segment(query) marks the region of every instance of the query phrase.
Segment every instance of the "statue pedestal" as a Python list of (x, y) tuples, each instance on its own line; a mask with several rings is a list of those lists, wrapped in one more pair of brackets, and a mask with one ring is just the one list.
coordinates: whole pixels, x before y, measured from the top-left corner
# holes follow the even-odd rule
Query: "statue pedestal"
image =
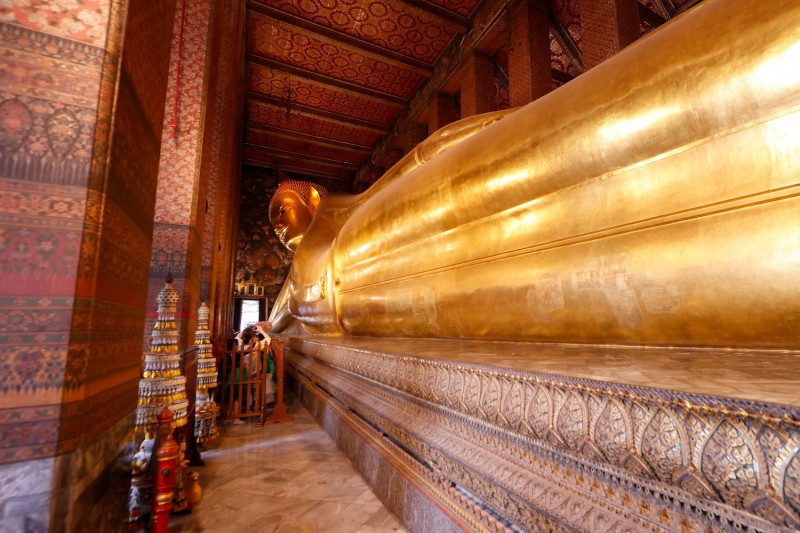
[(643, 348), (525, 343), (349, 337), (288, 337), (286, 367), (294, 377), (301, 397), (389, 507), (413, 530), (418, 520), (443, 520), (456, 529), (475, 530), (475, 524), (514, 524), (524, 530), (639, 530), (654, 524), (668, 531), (745, 527), (768, 532), (778, 526), (800, 527), (800, 452), (800, 398), (796, 392), (800, 377), (800, 353), (781, 351), (746, 351), (678, 348)]

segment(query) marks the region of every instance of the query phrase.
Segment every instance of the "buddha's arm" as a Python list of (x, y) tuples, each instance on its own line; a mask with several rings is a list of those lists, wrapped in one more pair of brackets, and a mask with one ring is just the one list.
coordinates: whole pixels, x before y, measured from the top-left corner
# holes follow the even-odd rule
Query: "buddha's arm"
[(271, 331), (276, 332), (280, 332), (286, 329), (294, 320), (289, 310), (288, 304), (291, 288), (291, 281), (288, 276), (274, 303), (268, 320), (272, 325)]

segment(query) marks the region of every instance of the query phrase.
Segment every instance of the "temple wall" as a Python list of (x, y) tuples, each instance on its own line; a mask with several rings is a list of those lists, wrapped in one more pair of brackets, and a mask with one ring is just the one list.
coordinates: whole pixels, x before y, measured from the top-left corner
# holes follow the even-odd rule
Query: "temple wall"
[(269, 221), (268, 209), (270, 200), (278, 185), (277, 175), (274, 170), (248, 166), (244, 166), (242, 171), (239, 208), (240, 212), (238, 242), (235, 266), (235, 281), (253, 283), (264, 286), (266, 295), (272, 304), (277, 296), (289, 271), (294, 254), (282, 246)]
[[(0, 215), (3, 221), (0, 255), (4, 270), (0, 284), (0, 348), (5, 366), (0, 403), (0, 475), (7, 481), (0, 492), (0, 529), (7, 531), (69, 530), (90, 515), (100, 528), (113, 529), (124, 511), (124, 496), (101, 508), (94, 499), (110, 486), (130, 433), (130, 416), (135, 408), (147, 273), (164, 93), (170, 25), (174, 3), (95, 1), (70, 7), (59, 5), (6, 7), (0, 27), (3, 79), (0, 96)], [(133, 36), (125, 42), (123, 27)]]

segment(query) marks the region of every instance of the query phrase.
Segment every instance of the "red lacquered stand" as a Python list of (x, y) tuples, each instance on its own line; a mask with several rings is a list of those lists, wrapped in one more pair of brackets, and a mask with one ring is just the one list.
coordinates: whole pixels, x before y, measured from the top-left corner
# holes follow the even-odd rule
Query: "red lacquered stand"
[(166, 405), (158, 417), (158, 435), (166, 434), (155, 453), (156, 459), (156, 484), (150, 526), (151, 533), (167, 533), (169, 512), (172, 506), (175, 479), (178, 466), (179, 447), (172, 435), (171, 423), (172, 415)]
[(271, 343), (275, 360), (275, 370), (277, 378), (277, 385), (276, 404), (273, 412), (265, 422), (267, 424), (281, 422), (290, 422), (294, 419), (286, 411), (284, 403), (284, 367), (285, 341), (281, 339), (273, 339)]

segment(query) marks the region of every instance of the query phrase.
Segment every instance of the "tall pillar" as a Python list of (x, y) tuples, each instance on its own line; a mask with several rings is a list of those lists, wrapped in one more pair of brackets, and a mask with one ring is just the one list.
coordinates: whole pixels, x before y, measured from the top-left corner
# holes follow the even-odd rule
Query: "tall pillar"
[(476, 50), (466, 61), (461, 82), (461, 118), (467, 117), (495, 110), (494, 68), (492, 58), (482, 52)]
[(581, 44), (584, 66), (587, 70), (613, 56), (623, 48), (637, 39), (640, 34), (640, 28), (638, 6), (636, 0), (579, 0), (581, 23), (582, 39)]
[(427, 137), (428, 133), (428, 127), (427, 123), (413, 122), (409, 124), (408, 128), (403, 137), (401, 148), (403, 156), (408, 153)]
[(208, 130), (212, 132), (209, 148), (203, 152), (209, 156), (203, 158), (201, 173), (208, 176), (203, 235), (200, 281), (200, 300), (207, 302), (211, 310), (210, 323), (211, 335), (217, 335), (225, 331), (228, 324), (228, 313), (232, 303), (233, 273), (238, 197), (236, 185), (239, 181), (242, 120), (241, 114), (243, 91), (240, 72), (243, 65), (244, 41), (241, 37), (244, 26), (246, 4), (242, 2), (223, 2), (218, 4), (212, 36), (212, 57), (220, 59), (210, 73), (208, 101), (212, 103), (213, 109), (207, 113)]
[(355, 194), (359, 194), (365, 191), (385, 173), (387, 167), (371, 165), (369, 171), (363, 174), (363, 179), (353, 183), (352, 192)]
[[(211, 40), (210, 35), (215, 3), (210, 0), (178, 0), (175, 12), (166, 103), (164, 116), (153, 234), (153, 247), (151, 255), (145, 331), (150, 332), (157, 318), (157, 296), (168, 273), (172, 274), (175, 288), (181, 303), (176, 316), (181, 349), (193, 344), (192, 336), (196, 327), (195, 314), (199, 304), (200, 271), (206, 212), (207, 175), (202, 174), (204, 142), (209, 142), (211, 133), (206, 128), (206, 105), (209, 88), (209, 76)], [(142, 341), (145, 345), (148, 339), (143, 335)]]
[(4, 71), (0, 103), (0, 309), (0, 359), (6, 365), (0, 383), (0, 531), (74, 531), (90, 523), (98, 530), (114, 530), (125, 517), (126, 485), (114, 478), (112, 465), (129, 439), (140, 366), (147, 275), (170, 38), (174, 1), (129, 3), (121, 0), (99, 0), (88, 7), (54, 2), (45, 7), (23, 2), (4, 10), (0, 30), (0, 70)]
[(551, 90), (551, 61), (548, 12), (547, 4), (539, 0), (524, 0), (512, 8), (510, 20), (512, 45), (509, 51), (509, 94), (511, 107), (522, 106), (542, 96)]
[(428, 119), (428, 126), (427, 131), (429, 135), (450, 123), (454, 122), (457, 118), (454, 96), (441, 93), (436, 93), (431, 99), (429, 106)]

